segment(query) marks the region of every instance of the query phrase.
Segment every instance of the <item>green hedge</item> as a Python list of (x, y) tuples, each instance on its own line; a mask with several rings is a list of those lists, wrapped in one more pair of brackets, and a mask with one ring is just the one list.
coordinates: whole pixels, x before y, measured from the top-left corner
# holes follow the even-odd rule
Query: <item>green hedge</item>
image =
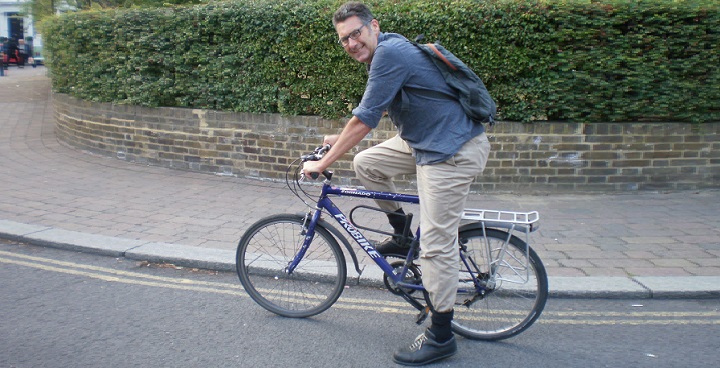
[[(424, 0), (386, 0), (369, 2), (384, 31), (398, 32), (411, 38), (423, 32), (430, 41), (438, 40), (476, 70), (498, 102), (500, 119), (520, 121), (565, 120), (586, 121), (678, 121), (697, 122), (720, 121), (720, 6), (716, 0), (678, 0), (540, 1), (522, 0), (488, 1), (459, 0), (435, 2)], [(347, 116), (362, 96), (366, 79), (364, 66), (350, 59), (336, 43), (337, 36), (331, 24), (331, 14), (343, 1), (321, 0), (240, 0), (203, 6), (71, 13), (44, 22), (42, 28), (54, 89), (87, 100), (153, 106), (172, 106), (255, 112), (278, 112), (291, 115)]]

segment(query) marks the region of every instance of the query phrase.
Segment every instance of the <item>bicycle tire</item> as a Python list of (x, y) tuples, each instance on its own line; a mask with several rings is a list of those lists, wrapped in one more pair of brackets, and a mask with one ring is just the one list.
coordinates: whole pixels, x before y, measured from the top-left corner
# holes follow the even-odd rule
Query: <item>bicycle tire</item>
[(302, 318), (316, 315), (326, 310), (336, 302), (344, 289), (347, 273), (344, 255), (335, 238), (324, 228), (316, 225), (314, 238), (310, 247), (292, 274), (286, 273), (286, 268), (302, 245), (305, 237), (303, 216), (282, 214), (266, 217), (253, 224), (244, 234), (239, 242), (236, 255), (236, 270), (241, 283), (251, 298), (262, 307), (278, 315), (294, 318)]
[[(546, 271), (540, 259), (531, 247), (526, 253), (526, 242), (515, 236), (510, 236), (507, 232), (495, 229), (487, 229), (487, 244), (481, 228), (462, 231), (459, 235), (459, 240), (465, 244), (465, 255), (473, 260), (480, 269), (481, 277), (487, 278), (489, 267), (488, 259), (497, 260), (502, 253), (502, 263), (498, 263), (496, 285), (489, 284), (487, 293), (466, 307), (461, 304), (472, 295), (458, 295), (453, 324), (453, 331), (469, 339), (492, 341), (506, 339), (523, 332), (535, 322), (543, 311), (548, 295), (548, 284)], [(468, 268), (461, 261), (460, 280), (459, 288), (471, 289), (475, 287), (468, 276)], [(503, 252), (502, 247), (507, 240), (507, 246)], [(488, 248), (493, 256), (488, 258)]]

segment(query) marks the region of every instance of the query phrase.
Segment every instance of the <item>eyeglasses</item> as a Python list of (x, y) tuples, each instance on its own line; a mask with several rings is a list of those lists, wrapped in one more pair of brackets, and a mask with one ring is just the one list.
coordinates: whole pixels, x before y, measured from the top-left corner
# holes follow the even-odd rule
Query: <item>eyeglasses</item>
[(362, 26), (353, 31), (347, 36), (343, 37), (338, 40), (338, 43), (343, 46), (347, 46), (349, 43), (349, 39), (356, 40), (361, 36), (362, 27), (363, 28), (369, 24), (372, 20), (372, 19), (368, 21), (367, 21), (361, 25)]

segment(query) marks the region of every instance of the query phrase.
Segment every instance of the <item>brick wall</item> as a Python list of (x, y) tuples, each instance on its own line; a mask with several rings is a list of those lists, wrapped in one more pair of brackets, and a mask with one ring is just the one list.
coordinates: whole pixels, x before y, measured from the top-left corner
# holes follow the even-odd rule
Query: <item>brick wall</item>
[[(474, 183), (474, 191), (534, 192), (585, 191), (687, 190), (720, 187), (720, 123), (696, 125), (677, 123), (550, 123), (528, 124), (501, 122), (488, 132), (493, 149), (485, 171)], [(323, 134), (337, 134), (345, 123), (316, 117), (285, 117), (275, 114), (256, 114), (173, 108), (152, 108), (83, 101), (61, 94), (55, 94), (56, 133), (60, 141), (77, 148), (130, 161), (179, 169), (246, 177), (284, 179), (287, 166), (292, 160), (321, 143)], [(351, 168), (352, 154), (395, 134), (390, 121), (383, 121), (360, 146), (333, 166), (340, 184), (356, 184)], [(413, 177), (405, 177), (398, 181), (401, 187), (412, 185)]]

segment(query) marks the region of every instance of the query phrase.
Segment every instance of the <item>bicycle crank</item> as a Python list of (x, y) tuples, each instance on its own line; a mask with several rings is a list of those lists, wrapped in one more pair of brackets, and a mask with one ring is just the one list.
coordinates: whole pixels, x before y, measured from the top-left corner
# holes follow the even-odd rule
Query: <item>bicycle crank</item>
[[(420, 269), (414, 264), (410, 264), (403, 279), (403, 283), (417, 285), (422, 284)], [(383, 275), (383, 280), (384, 284), (389, 291), (396, 295), (402, 295), (404, 293), (408, 295), (414, 293), (416, 290), (409, 288), (402, 288), (402, 292), (399, 287), (389, 279), (387, 275)], [(396, 274), (402, 273), (405, 264), (401, 261), (390, 264), (392, 265)]]

